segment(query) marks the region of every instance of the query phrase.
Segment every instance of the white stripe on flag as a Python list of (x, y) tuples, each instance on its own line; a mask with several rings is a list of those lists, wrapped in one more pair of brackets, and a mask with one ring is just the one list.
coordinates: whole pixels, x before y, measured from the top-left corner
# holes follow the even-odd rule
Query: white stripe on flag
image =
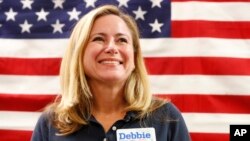
[(55, 58), (62, 57), (66, 47), (68, 43), (68, 39), (0, 39), (0, 56), (3, 57), (23, 58)]
[(156, 94), (210, 94), (229, 95), (233, 95), (237, 94), (242, 95), (250, 95), (250, 86), (249, 88), (250, 80), (250, 76), (224, 76), (204, 75), (150, 75), (151, 84), (152, 88), (152, 92)]
[(0, 75), (0, 93), (9, 94), (58, 94), (59, 90), (59, 77), (57, 76), (33, 76), (5, 75)]
[(36, 123), (38, 119), (41, 114), (42, 113), (36, 112), (16, 112), (4, 111), (0, 111), (0, 129), (20, 130), (33, 130)]
[[(220, 2), (222, 3), (216, 2), (198, 2), (191, 1), (187, 2), (172, 2), (171, 5), (172, 6), (171, 15), (172, 20), (191, 20), (189, 19), (196, 20), (205, 20), (224, 21), (250, 21), (250, 14), (246, 14), (246, 13), (250, 13), (250, 3), (248, 2)], [(190, 10), (193, 9), (191, 13)]]
[[(152, 92), (155, 94), (201, 94), (230, 95), (236, 95), (234, 94), (243, 95), (250, 95), (250, 86), (249, 88), (250, 80), (250, 76), (228, 76), (206, 75), (149, 75), (152, 88)], [(28, 76), (8, 75), (10, 76), (4, 75), (0, 75), (0, 93), (8, 94), (50, 94), (54, 95), (59, 93), (59, 76)]]
[(220, 114), (212, 113), (214, 114), (208, 113), (183, 113), (183, 118), (184, 116), (185, 121), (190, 132), (207, 133), (225, 133), (229, 134), (229, 128), (231, 124), (250, 124), (250, 115), (248, 114)]
[(227, 39), (205, 38), (173, 38), (169, 39), (165, 38), (161, 38), (156, 39), (141, 39), (143, 55), (145, 57), (179, 57), (177, 56), (184, 57), (194, 57), (198, 56), (207, 57), (229, 57), (246, 58), (250, 58), (250, 40), (231, 39)]
[[(180, 56), (185, 57), (193, 57), (197, 56), (210, 57), (227, 57), (246, 58), (250, 58), (250, 40), (233, 39), (227, 39), (205, 38), (170, 38), (172, 39), (164, 38), (157, 39), (141, 39), (142, 52), (144, 57), (176, 57)], [(0, 45), (0, 57), (25, 58), (61, 58), (64, 52), (67, 45), (68, 39), (32, 40), (33, 39), (27, 40), (16, 40), (0, 39), (1, 44)], [(12, 41), (12, 44), (8, 43)], [(226, 44), (226, 49), (224, 48)]]

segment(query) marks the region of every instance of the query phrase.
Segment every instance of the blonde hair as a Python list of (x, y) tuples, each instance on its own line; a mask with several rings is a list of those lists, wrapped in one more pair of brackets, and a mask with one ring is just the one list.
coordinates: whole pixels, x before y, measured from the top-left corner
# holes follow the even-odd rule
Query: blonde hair
[(159, 107), (165, 103), (161, 100), (154, 100), (151, 93), (146, 69), (144, 63), (143, 59), (140, 45), (139, 40), (139, 32), (135, 22), (132, 18), (120, 10), (116, 6), (110, 5), (106, 5), (95, 9), (90, 12), (83, 17), (79, 21), (74, 28), (70, 38), (70, 42), (65, 54), (62, 60), (60, 72), (61, 80), (61, 95), (56, 101), (50, 109), (53, 113), (53, 124), (58, 130), (60, 135), (67, 135), (74, 132), (79, 129), (83, 125), (88, 124), (88, 119), (90, 118), (91, 114), (92, 101), (93, 97), (89, 87), (87, 81), (84, 71), (83, 62), (83, 57), (85, 50), (93, 24), (97, 18), (103, 16), (112, 14), (118, 16), (125, 21), (130, 30), (133, 40), (134, 51), (135, 59), (135, 69), (131, 74), (126, 82), (124, 94), (125, 94), (125, 99), (129, 107), (126, 107), (126, 111), (135, 111), (139, 113), (137, 118), (141, 119), (146, 116), (155, 109)]

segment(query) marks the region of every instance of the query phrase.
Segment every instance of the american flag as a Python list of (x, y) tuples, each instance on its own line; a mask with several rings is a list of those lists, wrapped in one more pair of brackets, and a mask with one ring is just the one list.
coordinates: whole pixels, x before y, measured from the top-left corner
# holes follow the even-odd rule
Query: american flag
[(43, 107), (52, 101), (59, 92), (59, 81), (58, 76), (61, 58), (67, 45), (69, 35), (76, 22), (87, 12), (94, 8), (104, 4), (113, 4), (118, 6), (135, 18), (141, 31), (141, 44), (152, 87), (153, 94), (163, 98), (170, 98), (175, 105), (179, 108), (184, 117), (193, 141), (229, 141), (229, 124), (250, 124), (250, 13), (250, 0), (133, 0), (0, 0), (0, 141), (28, 141)]

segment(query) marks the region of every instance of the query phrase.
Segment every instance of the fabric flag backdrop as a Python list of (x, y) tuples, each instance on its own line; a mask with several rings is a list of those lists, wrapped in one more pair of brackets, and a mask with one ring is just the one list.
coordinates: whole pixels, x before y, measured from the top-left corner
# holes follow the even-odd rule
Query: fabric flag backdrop
[(141, 30), (141, 40), (143, 53), (150, 76), (152, 87), (152, 92), (156, 95), (163, 98), (170, 98), (182, 112), (185, 119), (193, 141), (229, 141), (229, 124), (250, 124), (250, 13), (250, 0), (156, 0), (57, 0), (0, 0), (0, 141), (28, 141), (30, 137), (35, 124), (44, 106), (52, 101), (59, 92), (59, 82), (58, 75), (61, 58), (67, 45), (69, 35), (74, 24), (78, 21), (80, 17), (93, 8), (106, 3), (115, 4), (127, 11), (136, 19)]

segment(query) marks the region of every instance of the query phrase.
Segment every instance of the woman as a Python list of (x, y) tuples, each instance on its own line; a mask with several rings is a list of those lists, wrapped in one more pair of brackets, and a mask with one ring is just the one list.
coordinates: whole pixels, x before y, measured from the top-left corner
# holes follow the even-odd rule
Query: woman
[(99, 141), (103, 140), (110, 141), (132, 140), (173, 141), (189, 141), (190, 139), (185, 123), (178, 109), (170, 102), (154, 98), (151, 94), (146, 70), (143, 61), (139, 39), (139, 33), (136, 24), (132, 18), (125, 14), (116, 7), (111, 5), (106, 5), (95, 9), (84, 16), (76, 25), (70, 38), (70, 44), (62, 61), (60, 73), (61, 79), (61, 89), (62, 87), (61, 97), (51, 106), (48, 109), (39, 119), (32, 136), (32, 141), (74, 141), (78, 140), (95, 141)]

